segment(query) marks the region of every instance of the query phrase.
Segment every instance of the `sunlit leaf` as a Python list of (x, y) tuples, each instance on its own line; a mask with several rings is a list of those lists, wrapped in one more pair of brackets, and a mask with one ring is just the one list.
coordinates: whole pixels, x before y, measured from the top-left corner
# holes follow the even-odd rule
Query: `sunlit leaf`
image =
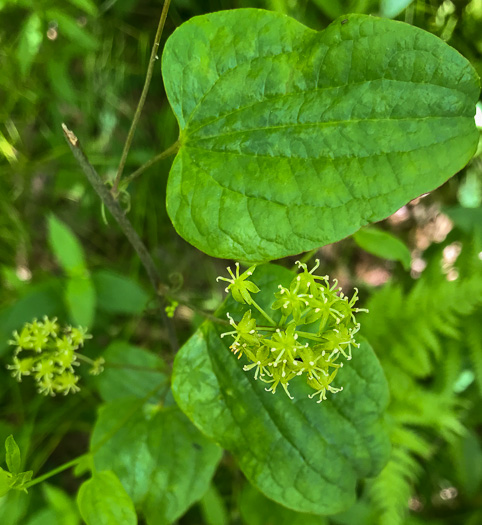
[(49, 215), (48, 220), (48, 236), (50, 246), (56, 258), (64, 271), (70, 276), (83, 276), (86, 270), (86, 266), (83, 248), (69, 227), (53, 215)]
[(96, 302), (95, 289), (90, 278), (86, 277), (75, 277), (68, 280), (65, 292), (65, 298), (73, 324), (88, 327), (92, 326), (94, 319)]
[(21, 466), (21, 461), (20, 450), (12, 435), (7, 437), (5, 444), (6, 452), (6, 461), (9, 471), (13, 474), (19, 474)]
[(366, 251), (384, 259), (396, 261), (400, 261), (406, 270), (410, 269), (411, 261), (411, 254), (409, 248), (399, 239), (390, 233), (374, 227), (364, 228), (355, 233), (353, 238), (360, 247)]
[(42, 21), (37, 13), (33, 12), (23, 25), (17, 49), (17, 56), (22, 76), (26, 77), (31, 68), (32, 64), (40, 49), (43, 39)]
[(478, 76), (468, 61), (437, 37), (405, 23), (353, 14), (337, 20), (322, 32), (316, 32), (285, 16), (261, 10), (242, 9), (215, 13), (191, 19), (178, 28), (167, 41), (163, 56), (163, 74), (167, 95), (180, 125), (180, 148), (172, 165), (167, 188), (167, 210), (177, 232), (196, 247), (213, 256), (259, 262), (294, 254), (339, 240), (368, 223), (385, 218), (413, 198), (440, 185), (466, 164), (476, 150), (478, 135), (473, 119), (479, 92)]

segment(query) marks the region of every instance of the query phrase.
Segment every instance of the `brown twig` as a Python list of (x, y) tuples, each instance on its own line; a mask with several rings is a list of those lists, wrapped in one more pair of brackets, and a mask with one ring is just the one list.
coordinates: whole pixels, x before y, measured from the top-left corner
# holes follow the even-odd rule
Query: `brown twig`
[(119, 204), (114, 198), (90, 162), (81, 148), (79, 141), (75, 134), (64, 124), (61, 125), (68, 144), (74, 156), (88, 180), (98, 195), (105, 206), (113, 216), (121, 229), (137, 253), (145, 269), (151, 284), (155, 291), (159, 304), (162, 318), (168, 332), (170, 344), (173, 350), (177, 352), (178, 346), (177, 337), (172, 323), (165, 312), (166, 302), (160, 291), (166, 287), (162, 284), (160, 276), (156, 266), (146, 247), (122, 209)]

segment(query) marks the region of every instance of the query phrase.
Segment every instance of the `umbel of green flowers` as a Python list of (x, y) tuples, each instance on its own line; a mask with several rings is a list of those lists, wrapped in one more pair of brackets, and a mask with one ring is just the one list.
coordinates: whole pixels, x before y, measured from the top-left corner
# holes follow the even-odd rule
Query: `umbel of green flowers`
[[(288, 390), (289, 382), (296, 376), (306, 376), (307, 384), (316, 391), (308, 397), (320, 396), (318, 403), (326, 399), (327, 392), (336, 393), (344, 388), (332, 386), (338, 371), (346, 361), (352, 360), (352, 347), (359, 348), (354, 337), (360, 327), (355, 318), (355, 313), (368, 310), (354, 307), (358, 299), (356, 288), (351, 299), (344, 295), (336, 280), (330, 286), (329, 277), (313, 274), (320, 264), (318, 259), (314, 268), (308, 271), (306, 264), (296, 262), (301, 272), (294, 277), (288, 289), (279, 284), (271, 309), (280, 312), (280, 322), (275, 322), (272, 317), (256, 303), (251, 295), (260, 290), (249, 278), (255, 270), (255, 265), (240, 275), (238, 262), (235, 273), (228, 269), (231, 278), (217, 277), (229, 283), (226, 289), (236, 301), (247, 306), (242, 319), (237, 322), (227, 313), (228, 319), (234, 330), (224, 333), (220, 337), (230, 336), (234, 339), (230, 347), (239, 358), (244, 354), (250, 363), (244, 366), (245, 371), (254, 370), (254, 377), (271, 385), (266, 390), (275, 393), (278, 385), (282, 386), (288, 396), (292, 398)], [(252, 315), (252, 307), (256, 308), (267, 321), (267, 325), (258, 325)]]
[(53, 396), (57, 393), (67, 394), (71, 392), (76, 394), (80, 389), (78, 385), (79, 377), (75, 372), (75, 368), (82, 360), (91, 366), (90, 373), (96, 375), (103, 371), (104, 358), (100, 358), (94, 361), (78, 352), (86, 340), (92, 337), (85, 328), (68, 326), (61, 328), (56, 318), (50, 319), (45, 316), (42, 321), (35, 320), (24, 325), (19, 334), (16, 330), (13, 334), (13, 339), (7, 342), (15, 347), (13, 363), (6, 366), (12, 371), (12, 376), (21, 382), (23, 376), (32, 376), (36, 382), (39, 393)]

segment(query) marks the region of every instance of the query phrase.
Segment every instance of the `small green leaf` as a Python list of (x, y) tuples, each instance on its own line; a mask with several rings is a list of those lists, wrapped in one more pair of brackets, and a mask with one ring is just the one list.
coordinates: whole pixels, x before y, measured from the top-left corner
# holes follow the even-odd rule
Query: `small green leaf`
[(88, 327), (92, 326), (94, 321), (96, 302), (95, 288), (90, 277), (75, 277), (68, 280), (65, 292), (65, 298), (71, 318), (73, 324)]
[(14, 435), (9, 435), (5, 441), (6, 455), (6, 461), (9, 471), (13, 474), (18, 474), (20, 470), (21, 466), (21, 459), (20, 450), (13, 436)]
[[(221, 449), (205, 438), (175, 406), (161, 408), (159, 405), (143, 404), (138, 400), (125, 399), (104, 405), (99, 412), (99, 416), (92, 435), (91, 449), (95, 451), (94, 460), (96, 469), (110, 468), (116, 473), (135, 504), (145, 516), (147, 522), (158, 525), (166, 525), (174, 521), (185, 512), (190, 505), (201, 498), (207, 489), (221, 455)], [(111, 438), (105, 442), (106, 436)]]
[(11, 490), (12, 484), (12, 475), (8, 472), (1, 468), (0, 469), (0, 498), (4, 496)]
[(12, 489), (20, 490), (26, 492), (27, 492), (25, 485), (31, 480), (33, 475), (33, 471), (29, 470), (31, 471), (27, 471), (14, 475), (12, 478)]
[(135, 315), (141, 314), (146, 307), (149, 296), (141, 286), (134, 280), (111, 271), (101, 270), (93, 273), (92, 277), (97, 295), (97, 307), (109, 313)]
[(130, 525), (137, 525), (137, 517), (133, 503), (122, 484), (114, 473), (110, 471), (103, 471), (94, 474), (92, 478), (82, 484), (78, 492), (77, 501), (81, 515), (87, 525), (111, 525), (115, 524)]
[(23, 77), (27, 76), (38, 53), (43, 40), (44, 33), (42, 29), (42, 22), (38, 14), (34, 12), (27, 19), (22, 28), (17, 49), (17, 57), (20, 67), (20, 71)]
[(385, 17), (389, 18), (393, 18), (397, 16), (409, 6), (414, 0), (380, 0), (380, 14)]
[(83, 249), (81, 245), (69, 227), (68, 227), (54, 215), (48, 216), (48, 223), (49, 243), (53, 253), (58, 261), (60, 265), (67, 275), (74, 277), (84, 276), (86, 270), (86, 266)]
[(223, 499), (214, 485), (212, 483), (200, 502), (201, 512), (203, 516), (204, 522), (207, 525), (229, 525), (229, 520), (228, 513)]
[(372, 227), (364, 228), (355, 233), (353, 237), (356, 243), (364, 250), (376, 256), (389, 260), (401, 262), (405, 270), (409, 270), (411, 263), (411, 253), (407, 246), (399, 239), (393, 235), (378, 228)]
[[(165, 381), (168, 385), (168, 378), (163, 371), (165, 367), (164, 363), (157, 355), (123, 341), (118, 341), (111, 344), (102, 355), (108, 364), (103, 372), (97, 379), (98, 389), (103, 400), (107, 402), (127, 398), (135, 398), (142, 399), (158, 385)], [(152, 397), (152, 403), (157, 399), (158, 393)]]
[[(266, 383), (255, 380), (252, 373), (243, 372), (244, 359), (239, 361), (230, 350), (227, 338), (219, 338), (224, 328), (206, 321), (177, 354), (174, 364), (172, 383), (173, 393), (179, 406), (203, 433), (231, 452), (249, 481), (268, 497), (287, 507), (300, 512), (319, 514), (333, 514), (349, 507), (354, 502), (357, 479), (377, 475), (388, 459), (390, 446), (382, 415), (388, 403), (388, 390), (381, 366), (369, 344), (363, 340), (348, 364), (339, 370), (335, 387), (343, 386), (344, 390), (319, 404), (306, 396), (313, 391), (299, 376), (290, 382), (290, 390), (295, 399), (291, 400), (282, 391), (273, 395), (265, 391)], [(260, 289), (255, 299), (262, 309), (269, 310), (279, 283), (287, 288), (293, 277), (293, 273), (276, 265), (258, 266), (252, 279)], [(243, 306), (229, 297), (216, 314), (224, 318), (228, 311), (235, 320), (242, 317)], [(255, 310), (253, 314), (259, 324), (263, 324), (263, 317)]]
[(42, 485), (42, 489), (45, 499), (49, 505), (50, 509), (54, 511), (56, 517), (59, 523), (63, 525), (79, 525), (80, 519), (75, 501), (64, 491), (58, 487), (44, 482)]
[(196, 247), (213, 256), (259, 262), (294, 254), (342, 239), (367, 224), (385, 218), (413, 198), (438, 187), (467, 163), (476, 150), (479, 136), (473, 117), (480, 90), (477, 73), (467, 60), (434, 35), (402, 22), (362, 15), (350, 15), (336, 20), (322, 32), (313, 31), (287, 16), (262, 10), (240, 9), (194, 17), (171, 34), (164, 49), (162, 67), (166, 91), (180, 127), (180, 148), (172, 165), (167, 186), (167, 211), (178, 233)]

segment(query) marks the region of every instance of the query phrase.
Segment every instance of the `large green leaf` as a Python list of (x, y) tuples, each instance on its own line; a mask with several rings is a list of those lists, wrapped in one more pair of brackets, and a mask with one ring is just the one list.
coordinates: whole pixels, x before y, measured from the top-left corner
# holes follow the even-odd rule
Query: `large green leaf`
[[(312, 391), (299, 377), (290, 381), (290, 390), (296, 399), (291, 400), (281, 390), (275, 395), (265, 392), (265, 383), (255, 381), (252, 373), (243, 372), (243, 361), (238, 360), (229, 350), (227, 338), (221, 339), (220, 334), (225, 326), (205, 322), (176, 355), (173, 373), (173, 392), (180, 407), (202, 432), (233, 453), (249, 481), (270, 498), (296, 511), (323, 514), (337, 513), (354, 503), (357, 478), (375, 475), (384, 465), (389, 455), (389, 442), (381, 417), (388, 401), (387, 385), (381, 367), (370, 346), (364, 341), (347, 366), (340, 370), (336, 378), (336, 386), (343, 385), (344, 391), (332, 396), (320, 405), (306, 396)], [(256, 269), (253, 280), (262, 289), (256, 296), (256, 301), (267, 310), (273, 301), (273, 293), (278, 290), (278, 283), (288, 287), (293, 275), (290, 271), (275, 265), (266, 265)], [(221, 316), (228, 311), (238, 321), (241, 317), (241, 306), (229, 298), (218, 312)]]
[(111, 469), (118, 477), (136, 506), (144, 515), (148, 525), (164, 525), (172, 522), (184, 513), (191, 504), (200, 499), (208, 488), (213, 474), (221, 455), (221, 449), (206, 439), (189, 421), (176, 406), (167, 406), (162, 408), (158, 405), (140, 403), (138, 399), (124, 399), (112, 402), (102, 407), (92, 436), (92, 448), (95, 452), (94, 458), (96, 469)]
[(262, 10), (242, 9), (195, 17), (178, 28), (165, 44), (162, 67), (166, 91), (180, 126), (180, 147), (171, 169), (167, 189), (167, 210), (179, 235), (209, 255), (259, 262), (294, 254), (342, 239), (366, 224), (384, 218), (411, 199), (438, 186), (463, 167), (475, 152), (478, 136), (473, 117), (480, 88), (476, 72), (465, 58), (433, 35), (404, 23), (356, 14), (336, 20), (322, 32), (316, 32), (283, 15)]

